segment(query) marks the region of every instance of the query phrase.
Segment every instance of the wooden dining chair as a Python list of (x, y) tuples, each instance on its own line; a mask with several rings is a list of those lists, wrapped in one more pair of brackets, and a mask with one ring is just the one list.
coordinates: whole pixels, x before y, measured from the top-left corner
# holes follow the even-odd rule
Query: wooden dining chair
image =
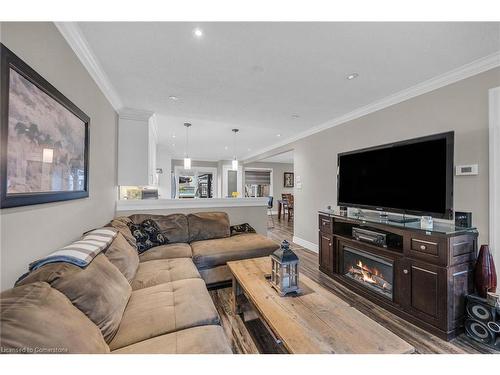
[(294, 199), (292, 194), (288, 193), (283, 193), (282, 196), (283, 208), (284, 216), (288, 214), (288, 221), (290, 221), (291, 214), (292, 216), (293, 214), (293, 207)]
[(288, 217), (288, 221), (290, 221), (290, 218), (294, 216), (294, 198), (293, 194), (289, 194), (287, 205)]

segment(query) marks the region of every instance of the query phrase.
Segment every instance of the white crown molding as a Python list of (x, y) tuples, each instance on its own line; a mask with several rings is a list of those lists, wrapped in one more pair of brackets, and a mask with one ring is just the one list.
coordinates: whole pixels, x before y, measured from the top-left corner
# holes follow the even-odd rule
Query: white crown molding
[(271, 151), (277, 148), (285, 146), (304, 138), (322, 131), (345, 123), (410, 99), (430, 92), (440, 88), (500, 66), (500, 51), (492, 54), (435, 77), (406, 89), (393, 94), (341, 116), (311, 128), (296, 135), (285, 139), (270, 146), (261, 149), (245, 156), (242, 160), (249, 160)]
[(152, 118), (156, 124), (156, 120), (155, 113), (151, 111), (139, 109), (131, 108), (123, 108), (118, 111), (119, 118), (121, 119), (125, 119), (141, 121), (148, 121)]
[(118, 112), (123, 106), (122, 101), (101, 66), (82, 33), (76, 22), (53, 22), (91, 76), (112, 106)]
[(294, 243), (305, 248), (314, 252), (318, 253), (319, 251), (318, 245), (315, 244), (309, 241), (308, 241), (296, 236), (293, 236), (292, 241)]

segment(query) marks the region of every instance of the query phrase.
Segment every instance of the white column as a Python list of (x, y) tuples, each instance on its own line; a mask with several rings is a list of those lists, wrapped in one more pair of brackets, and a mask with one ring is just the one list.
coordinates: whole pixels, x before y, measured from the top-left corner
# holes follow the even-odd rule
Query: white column
[(497, 278), (500, 278), (500, 86), (489, 90), (489, 204), (490, 211), (489, 224), (489, 244), (494, 258), (497, 274)]

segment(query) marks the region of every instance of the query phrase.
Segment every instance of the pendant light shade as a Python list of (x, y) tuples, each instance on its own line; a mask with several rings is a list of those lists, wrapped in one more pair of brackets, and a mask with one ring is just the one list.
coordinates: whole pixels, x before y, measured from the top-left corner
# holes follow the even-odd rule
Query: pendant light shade
[(234, 132), (233, 141), (233, 152), (232, 169), (233, 171), (237, 171), (238, 169), (238, 161), (236, 155), (236, 135), (239, 130), (240, 129), (232, 129), (233, 134)]
[(187, 123), (187, 122), (183, 124), (186, 128), (186, 145), (184, 163), (184, 169), (190, 170), (191, 168), (191, 159), (189, 156), (189, 127), (191, 127), (191, 123)]

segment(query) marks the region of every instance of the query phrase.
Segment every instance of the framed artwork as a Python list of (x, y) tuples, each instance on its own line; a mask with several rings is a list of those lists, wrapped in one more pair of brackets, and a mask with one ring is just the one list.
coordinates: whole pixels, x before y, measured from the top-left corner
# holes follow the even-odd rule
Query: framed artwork
[(0, 97), (0, 132), (1, 136), (0, 153), (0, 208), (14, 207), (83, 198), (88, 197), (89, 141), (89, 128), (90, 118), (73, 103), (5, 46), (0, 43), (0, 72), (1, 76)]
[(287, 188), (293, 188), (294, 186), (294, 173), (290, 172), (284, 172), (284, 187)]

